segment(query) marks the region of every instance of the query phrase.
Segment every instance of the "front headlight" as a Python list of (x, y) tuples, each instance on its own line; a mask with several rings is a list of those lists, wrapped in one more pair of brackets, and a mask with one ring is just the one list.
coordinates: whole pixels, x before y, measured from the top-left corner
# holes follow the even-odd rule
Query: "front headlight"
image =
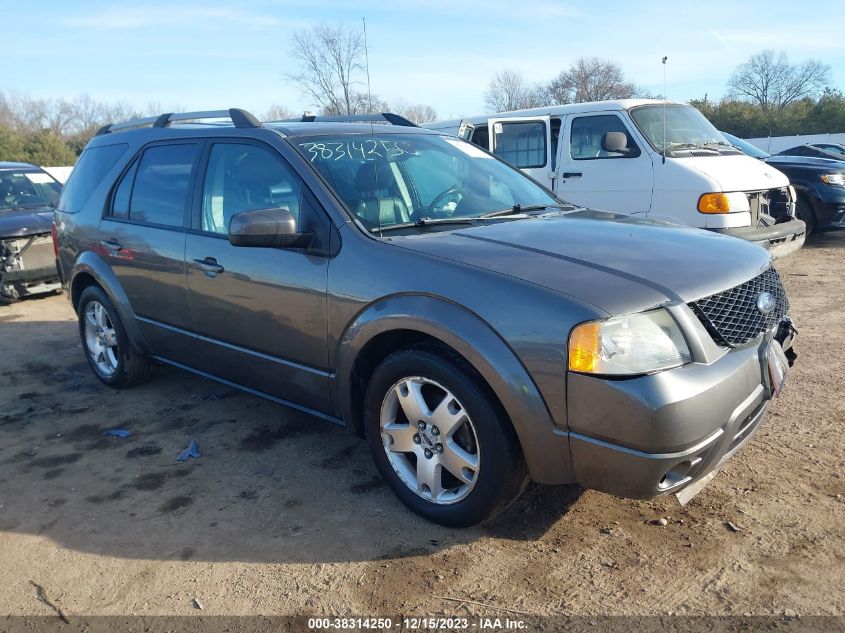
[(673, 317), (664, 308), (653, 311), (580, 324), (573, 329), (569, 341), (569, 370), (577, 372), (607, 375), (630, 375), (650, 373), (683, 365), (691, 361), (691, 355), (683, 335)]
[(820, 178), (826, 185), (845, 186), (845, 173), (834, 173), (832, 174), (824, 174), (820, 175)]
[(744, 192), (737, 192), (723, 193), (706, 193), (700, 196), (698, 203), (698, 211), (705, 214), (724, 214), (738, 212), (746, 212), (750, 211), (750, 204), (748, 198)]

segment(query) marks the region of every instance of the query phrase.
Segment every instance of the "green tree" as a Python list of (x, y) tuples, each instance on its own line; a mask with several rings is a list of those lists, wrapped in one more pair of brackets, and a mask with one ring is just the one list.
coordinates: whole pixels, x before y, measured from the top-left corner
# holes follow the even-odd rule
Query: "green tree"
[(27, 156), (24, 144), (24, 137), (21, 133), (6, 126), (0, 126), (0, 161), (5, 161), (22, 162), (26, 160)]
[(50, 130), (42, 130), (27, 135), (23, 144), (27, 162), (43, 166), (58, 166), (73, 165), (76, 160), (76, 154), (60, 135)]

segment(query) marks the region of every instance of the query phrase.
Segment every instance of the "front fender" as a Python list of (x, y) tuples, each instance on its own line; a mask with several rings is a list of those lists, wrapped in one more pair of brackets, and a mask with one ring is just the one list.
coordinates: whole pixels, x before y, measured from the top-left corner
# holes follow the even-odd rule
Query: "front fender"
[(336, 376), (334, 394), (336, 408), (354, 431), (356, 416), (352, 376), (357, 358), (367, 344), (380, 334), (401, 330), (409, 330), (428, 335), (447, 345), (469, 362), (493, 390), (507, 413), (518, 436), (532, 479), (541, 483), (555, 484), (575, 481), (570, 459), (567, 433), (555, 427), (548, 409), (533, 380), (507, 343), (479, 316), (443, 298), (420, 294), (388, 296), (368, 305), (350, 323), (339, 340), (335, 358)]
[(70, 279), (68, 283), (71, 299), (74, 303), (74, 309), (78, 308), (75, 303), (78, 298), (77, 284), (81, 279), (80, 275), (86, 274), (91, 276), (103, 289), (116, 308), (130, 344), (135, 350), (144, 353), (150, 353), (148, 348), (135, 318), (135, 314), (119, 281), (109, 265), (97, 254), (91, 251), (83, 251), (74, 262)]

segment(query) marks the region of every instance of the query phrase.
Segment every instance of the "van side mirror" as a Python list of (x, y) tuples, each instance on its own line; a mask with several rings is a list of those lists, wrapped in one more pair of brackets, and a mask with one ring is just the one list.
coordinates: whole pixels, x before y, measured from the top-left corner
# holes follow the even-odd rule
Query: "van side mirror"
[(628, 148), (628, 136), (622, 132), (614, 131), (612, 132), (607, 132), (602, 136), (601, 143), (602, 150), (609, 152), (620, 154), (625, 157), (635, 157), (640, 155), (639, 148), (635, 147)]
[(232, 217), (229, 224), (228, 240), (233, 246), (250, 247), (301, 248), (307, 247), (314, 235), (310, 233), (298, 233), (294, 216), (285, 208), (269, 208), (240, 212)]

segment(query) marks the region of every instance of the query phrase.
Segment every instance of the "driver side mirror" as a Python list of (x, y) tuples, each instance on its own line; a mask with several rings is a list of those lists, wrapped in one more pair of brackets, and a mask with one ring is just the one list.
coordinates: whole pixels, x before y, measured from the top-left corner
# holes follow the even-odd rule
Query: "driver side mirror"
[(614, 131), (612, 132), (607, 132), (602, 136), (601, 143), (602, 150), (609, 152), (621, 154), (624, 157), (635, 157), (640, 155), (640, 150), (636, 147), (628, 147), (628, 136), (622, 132)]
[(313, 233), (297, 233), (296, 220), (287, 208), (268, 208), (240, 212), (232, 217), (229, 224), (228, 240), (233, 246), (250, 247), (301, 248), (308, 247), (313, 237)]

